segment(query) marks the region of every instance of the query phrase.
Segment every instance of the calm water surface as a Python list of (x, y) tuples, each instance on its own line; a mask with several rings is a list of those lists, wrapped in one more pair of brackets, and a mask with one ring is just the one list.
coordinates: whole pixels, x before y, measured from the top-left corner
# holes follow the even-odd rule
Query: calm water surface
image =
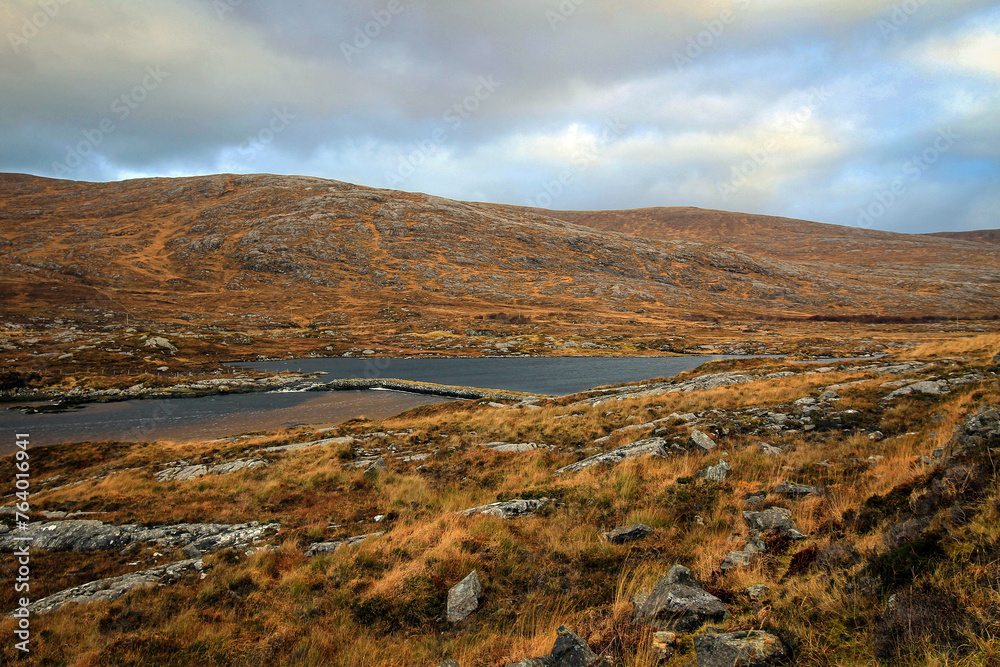
[[(29, 433), (32, 446), (71, 442), (110, 440), (127, 442), (161, 440), (213, 439), (297, 424), (330, 425), (360, 416), (384, 418), (415, 407), (450, 400), (432, 396), (386, 391), (360, 392), (277, 392), (238, 394), (185, 399), (152, 399), (88, 405), (64, 413), (27, 415), (0, 407), (0, 456), (13, 452), (16, 433)], [(426, 381), (445, 384), (561, 395), (609, 384), (639, 381), (656, 377), (671, 377), (719, 357), (692, 356), (686, 357), (628, 358), (561, 357), (557, 358), (339, 359), (307, 359), (241, 364), (237, 366), (269, 371), (327, 372), (323, 379), (378, 377)]]

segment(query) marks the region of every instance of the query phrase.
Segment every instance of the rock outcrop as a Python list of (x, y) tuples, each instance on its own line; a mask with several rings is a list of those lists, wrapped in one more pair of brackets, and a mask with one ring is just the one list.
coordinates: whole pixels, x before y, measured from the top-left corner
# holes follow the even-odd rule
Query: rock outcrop
[(705, 591), (686, 567), (674, 565), (658, 583), (648, 597), (637, 606), (634, 622), (652, 624), (658, 629), (676, 630), (683, 632), (692, 632), (705, 623), (723, 621), (728, 615), (726, 607), (719, 598)]
[(46, 614), (57, 610), (68, 604), (75, 603), (89, 603), (114, 600), (137, 588), (144, 586), (173, 582), (186, 572), (193, 570), (201, 571), (204, 567), (200, 558), (186, 560), (120, 576), (91, 582), (65, 590), (35, 601), (27, 607), (32, 614)]
[(607, 464), (616, 465), (627, 459), (646, 455), (659, 456), (667, 456), (669, 447), (666, 440), (659, 437), (655, 437), (637, 441), (590, 457), (559, 469), (554, 474), (559, 475), (576, 472), (600, 464)]
[[(30, 548), (48, 550), (95, 551), (105, 549), (121, 549), (133, 543), (155, 543), (167, 548), (189, 548), (201, 553), (208, 553), (224, 548), (246, 546), (269, 535), (276, 534), (280, 529), (280, 523), (262, 524), (255, 522), (244, 524), (182, 524), (153, 527), (147, 527), (131, 524), (115, 525), (93, 520), (66, 520), (60, 521), (30, 523), (26, 529), (17, 529), (17, 537), (31, 537)], [(0, 552), (14, 550), (24, 543), (15, 540), (15, 530), (0, 534)]]
[(190, 481), (208, 475), (226, 475), (241, 471), (265, 467), (269, 464), (266, 460), (258, 459), (241, 459), (209, 466), (201, 464), (190, 465), (182, 462), (155, 473), (154, 477), (159, 481)]
[(480, 514), (495, 516), (504, 519), (508, 519), (532, 515), (551, 501), (547, 498), (540, 499), (515, 499), (493, 503), (464, 510), (458, 513), (465, 516)]
[(716, 634), (705, 634), (694, 637), (694, 642), (698, 667), (766, 667), (786, 662), (790, 656), (787, 648), (778, 637), (768, 632), (758, 630)]

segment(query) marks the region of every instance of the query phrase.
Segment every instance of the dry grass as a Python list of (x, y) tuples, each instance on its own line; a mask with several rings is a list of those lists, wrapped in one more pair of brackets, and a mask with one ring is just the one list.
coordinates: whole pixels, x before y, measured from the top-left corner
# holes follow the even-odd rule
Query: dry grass
[[(632, 596), (653, 586), (674, 561), (683, 563), (730, 605), (729, 629), (760, 628), (775, 632), (791, 643), (797, 665), (874, 664), (874, 646), (889, 595), (923, 585), (946, 589), (973, 615), (954, 624), (953, 638), (905, 648), (890, 664), (996, 665), (1000, 599), (1000, 494), (995, 477), (980, 495), (958, 500), (968, 521), (946, 521), (946, 508), (935, 514), (931, 528), (947, 536), (940, 551), (896, 589), (871, 581), (872, 563), (892, 563), (883, 534), (902, 519), (939, 472), (919, 458), (947, 442), (971, 409), (1000, 399), (996, 381), (967, 386), (939, 399), (908, 398), (890, 406), (879, 405), (884, 380), (848, 367), (831, 373), (805, 374), (700, 392), (669, 394), (591, 406), (552, 401), (533, 411), (464, 403), (427, 407), (381, 422), (353, 421), (328, 434), (352, 434), (359, 438), (353, 449), (313, 448), (281, 454), (261, 454), (262, 446), (315, 439), (302, 429), (231, 443), (165, 443), (56, 448), (39, 456), (38, 468), (78, 483), (35, 495), (38, 508), (102, 510), (107, 521), (276, 520), (283, 524), (280, 549), (252, 554), (220, 553), (205, 559), (213, 566), (204, 580), (189, 577), (176, 586), (134, 592), (119, 601), (69, 609), (32, 620), (38, 639), (36, 664), (331, 664), (387, 667), (400, 664), (435, 665), (448, 656), (465, 665), (501, 665), (551, 650), (557, 626), (564, 624), (621, 664), (652, 665), (651, 629), (631, 624)], [(591, 442), (619, 428), (677, 413), (785, 406), (830, 384), (863, 381), (842, 391), (838, 411), (853, 407), (869, 421), (859, 432), (820, 429), (765, 438), (785, 449), (779, 457), (760, 454), (760, 434), (739, 432), (740, 424), (710, 417), (734, 430), (718, 435), (718, 451), (659, 459), (646, 458), (556, 477), (553, 471), (596, 450)], [(764, 504), (788, 507), (808, 540), (768, 554), (748, 568), (721, 575), (718, 564), (748, 535), (740, 515), (752, 493), (768, 494)], [(251, 455), (269, 458), (269, 468), (184, 482), (157, 483), (152, 476), (158, 465), (182, 457), (218, 461)], [(456, 630), (442, 619), (447, 589), (475, 568), (486, 586), (481, 609)], [(506, 498), (545, 496), (555, 501), (537, 516), (512, 521), (455, 515), (458, 510)], [(389, 472), (372, 479), (347, 466), (360, 451), (391, 445), (399, 452), (432, 454), (425, 460), (406, 463), (387, 456)], [(308, 543), (386, 529), (386, 536), (308, 560), (301, 551)], [(972, 356), (983, 362), (996, 339), (983, 337), (929, 347), (928, 356)], [(610, 546), (601, 531), (636, 522), (647, 523), (656, 533), (640, 543)], [(773, 485), (785, 480), (825, 486), (825, 495), (792, 500), (772, 493)], [(479, 445), (496, 440), (544, 443), (552, 448), (521, 454), (498, 454)], [(723, 458), (734, 466), (730, 478), (720, 486), (693, 478), (694, 472)], [(684, 665), (693, 657), (690, 638), (682, 637), (670, 665)], [(772, 588), (763, 601), (752, 601), (742, 591), (759, 582)], [(644, 436), (634, 431), (614, 436), (609, 446)], [(666, 438), (683, 438), (684, 427), (668, 423)], [(888, 437), (876, 442), (866, 434), (878, 426)], [(94, 576), (118, 571), (116, 563), (105, 563)], [(377, 513), (391, 515), (382, 525), (372, 522)], [(364, 438), (374, 430), (391, 434), (384, 438)], [(0, 632), (10, 633), (11, 620), (3, 620)], [(817, 563), (802, 559), (813, 548)]]

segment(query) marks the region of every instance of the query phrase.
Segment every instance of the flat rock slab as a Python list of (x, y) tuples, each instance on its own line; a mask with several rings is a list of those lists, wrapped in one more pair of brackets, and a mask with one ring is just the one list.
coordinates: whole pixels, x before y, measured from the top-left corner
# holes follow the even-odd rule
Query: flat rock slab
[(355, 439), (349, 435), (342, 437), (338, 437), (323, 439), (315, 441), (278, 446), (274, 446), (265, 448), (261, 451), (268, 452), (284, 452), (295, 451), (307, 448), (323, 446), (340, 445), (350, 445), (354, 443)]
[(497, 452), (506, 453), (523, 453), (545, 448), (545, 446), (534, 443), (519, 443), (497, 442), (493, 442), (482, 445)]
[(241, 459), (209, 466), (205, 465), (182, 465), (170, 467), (154, 474), (155, 478), (160, 481), (190, 481), (208, 475), (226, 475), (241, 471), (265, 467), (269, 464), (266, 460), (258, 459)]
[(575, 472), (601, 464), (617, 465), (627, 459), (646, 455), (661, 456), (668, 456), (668, 444), (664, 438), (655, 437), (637, 441), (585, 459), (559, 469), (554, 474), (559, 475)]
[(184, 573), (190, 570), (203, 570), (203, 565), (201, 559), (189, 559), (107, 579), (99, 580), (64, 590), (31, 603), (27, 609), (34, 614), (45, 614), (55, 611), (68, 604), (75, 603), (88, 603), (114, 600), (137, 588), (169, 581), (175, 581)]
[(449, 590), (447, 601), (446, 615), (449, 622), (455, 624), (459, 623), (478, 609), (480, 598), (482, 594), (482, 586), (476, 570), (474, 570), (461, 581)]
[(774, 488), (774, 492), (788, 496), (794, 497), (810, 495), (821, 495), (824, 493), (823, 489), (817, 487), (792, 483), (786, 482), (778, 483)]
[(493, 503), (460, 511), (458, 515), (469, 516), (480, 514), (496, 516), (503, 519), (508, 519), (532, 515), (551, 501), (547, 498), (541, 499), (516, 499)]
[(918, 393), (933, 395), (943, 395), (950, 391), (949, 383), (945, 380), (926, 380), (910, 384), (895, 390), (886, 396), (883, 400), (893, 400), (900, 397)]
[(373, 533), (346, 538), (342, 540), (312, 543), (305, 553), (306, 556), (312, 556), (333, 553), (343, 547), (356, 545), (368, 539), (382, 536), (385, 532), (377, 532)]
[[(59, 521), (30, 523), (27, 528), (0, 534), (0, 552), (13, 550), (27, 544), (36, 549), (49, 550), (93, 551), (116, 548), (120, 549), (134, 543), (154, 542), (168, 548), (192, 547), (203, 553), (214, 551), (224, 548), (246, 546), (280, 530), (280, 523), (262, 524), (255, 522), (247, 524), (182, 524), (154, 527), (146, 527), (132, 524), (116, 525), (94, 520), (65, 520)], [(32, 537), (30, 542), (15, 541), (15, 537)]]
[(646, 538), (654, 532), (653, 529), (640, 522), (631, 526), (625, 527), (620, 527), (604, 534), (607, 541), (613, 544), (620, 544), (635, 541)]
[(710, 436), (696, 429), (691, 431), (688, 441), (688, 445), (693, 448), (698, 448), (705, 451), (709, 451), (716, 448), (717, 446), (714, 440)]
[(698, 667), (766, 667), (786, 662), (790, 657), (787, 647), (776, 635), (763, 631), (742, 631), (733, 633), (715, 634), (705, 634), (694, 637), (694, 642)]

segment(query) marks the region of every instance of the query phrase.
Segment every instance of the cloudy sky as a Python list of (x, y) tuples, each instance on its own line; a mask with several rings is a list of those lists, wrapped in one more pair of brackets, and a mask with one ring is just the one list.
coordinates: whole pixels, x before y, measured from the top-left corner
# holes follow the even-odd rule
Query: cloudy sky
[(995, 0), (362, 0), (271, 2), (248, 0), (1, 0), (0, 13), (0, 170), (91, 181), (231, 172), (303, 174), (464, 199), (574, 209), (693, 205), (908, 232), (1000, 228), (1000, 8)]

